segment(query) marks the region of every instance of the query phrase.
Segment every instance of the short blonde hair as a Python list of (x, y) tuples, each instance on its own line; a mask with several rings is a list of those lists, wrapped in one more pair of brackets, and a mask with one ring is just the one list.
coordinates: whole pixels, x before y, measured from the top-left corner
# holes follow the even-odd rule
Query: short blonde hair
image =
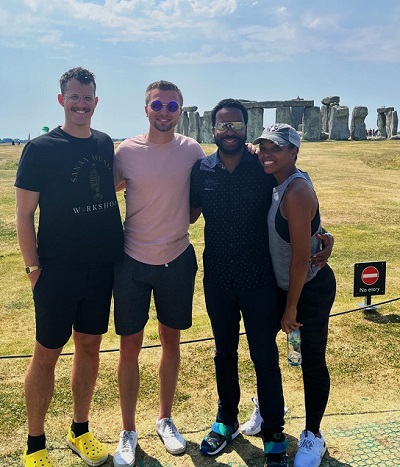
[(155, 89), (163, 91), (176, 91), (178, 94), (179, 99), (179, 103), (182, 108), (183, 104), (183, 96), (181, 91), (178, 87), (178, 86), (173, 83), (168, 81), (167, 81), (162, 80), (151, 83), (147, 88), (145, 94), (145, 102), (147, 106), (149, 104), (151, 92)]

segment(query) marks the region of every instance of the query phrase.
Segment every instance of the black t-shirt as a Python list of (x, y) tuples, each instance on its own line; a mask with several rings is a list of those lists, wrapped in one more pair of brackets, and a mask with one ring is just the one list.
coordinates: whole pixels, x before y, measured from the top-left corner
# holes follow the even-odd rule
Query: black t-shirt
[(205, 221), (205, 249), (203, 255), (204, 279), (217, 287), (225, 289), (234, 288), (245, 290), (263, 287), (275, 283), (269, 251), (267, 217), (271, 201), (273, 186), (277, 185), (273, 176), (266, 175), (256, 156), (251, 154), (245, 149), (241, 161), (232, 173), (224, 169), (217, 152), (194, 164), (191, 175), (191, 196), (190, 200), (192, 208), (201, 208)]
[(113, 168), (114, 146), (111, 137), (94, 129), (90, 138), (76, 138), (66, 133), (59, 127), (28, 142), (24, 148), (18, 168), (15, 185), (19, 188), (40, 193), (39, 202), (40, 211), (37, 240), (38, 253), (41, 266), (50, 265), (61, 267), (72, 265), (89, 266), (95, 264), (113, 263), (120, 260), (123, 250), (123, 235), (121, 219), (113, 182)]

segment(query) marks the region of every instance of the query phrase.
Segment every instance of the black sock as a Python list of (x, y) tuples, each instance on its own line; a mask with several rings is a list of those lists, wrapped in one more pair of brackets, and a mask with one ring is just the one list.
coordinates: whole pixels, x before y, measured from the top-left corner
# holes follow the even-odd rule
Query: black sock
[(27, 447), (27, 454), (31, 454), (46, 448), (46, 440), (44, 432), (42, 435), (36, 436), (32, 436), (28, 434)]
[(89, 422), (78, 423), (73, 420), (72, 423), (71, 427), (71, 431), (74, 433), (75, 437), (78, 437), (88, 432), (89, 430), (88, 426)]

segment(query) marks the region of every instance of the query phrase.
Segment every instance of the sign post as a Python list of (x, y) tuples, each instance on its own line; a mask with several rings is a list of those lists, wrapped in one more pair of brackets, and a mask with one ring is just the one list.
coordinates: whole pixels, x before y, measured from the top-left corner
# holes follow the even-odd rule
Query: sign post
[(371, 305), (371, 295), (381, 295), (385, 294), (386, 264), (386, 262), (369, 262), (367, 263), (355, 263), (354, 268), (354, 297), (365, 296), (365, 302), (363, 306), (369, 306), (363, 310), (365, 311), (377, 311), (377, 306)]

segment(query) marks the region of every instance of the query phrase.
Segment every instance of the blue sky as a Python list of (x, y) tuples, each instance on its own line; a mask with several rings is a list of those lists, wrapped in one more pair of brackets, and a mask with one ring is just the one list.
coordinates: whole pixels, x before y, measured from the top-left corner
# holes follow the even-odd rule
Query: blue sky
[[(37, 136), (44, 125), (55, 127), (63, 122), (63, 111), (57, 102), (58, 80), (63, 72), (74, 66), (83, 66), (92, 70), (96, 76), (99, 103), (92, 122), (94, 127), (104, 131), (116, 138), (146, 132), (148, 124), (144, 114), (144, 91), (149, 83), (161, 79), (174, 81), (184, 93), (184, 105), (198, 105), (200, 114), (212, 108), (220, 99), (231, 97), (252, 100), (284, 100), (298, 97), (314, 100), (317, 106), (325, 96), (339, 95), (340, 103), (349, 107), (351, 113), (354, 106), (363, 105), (368, 107), (367, 127), (376, 127), (376, 109), (382, 106), (400, 108), (399, 88), (400, 66), (400, 2), (396, 0), (377, 2), (369, 0), (292, 0), (286, 1), (250, 0), (0, 0), (0, 50), (1, 70), (0, 137), (24, 138)], [(265, 113), (265, 123), (274, 123), (274, 110)]]

